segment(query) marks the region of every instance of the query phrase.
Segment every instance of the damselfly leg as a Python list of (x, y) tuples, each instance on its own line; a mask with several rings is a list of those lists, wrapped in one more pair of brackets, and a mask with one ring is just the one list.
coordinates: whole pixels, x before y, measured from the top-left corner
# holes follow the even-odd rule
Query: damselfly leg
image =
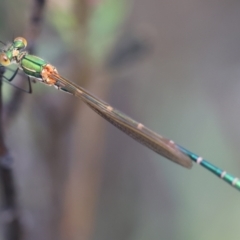
[[(6, 72), (7, 72), (3, 77), (3, 81), (17, 89), (23, 92), (30, 94), (32, 93), (32, 89), (31, 80), (29, 76), (27, 76), (24, 74), (20, 72), (19, 73), (19, 68), (15, 69), (16, 70), (9, 68), (4, 67), (6, 68)], [(12, 82), (15, 78), (17, 75), (18, 74), (22, 75), (22, 77), (27, 78), (28, 84), (28, 88), (27, 90), (12, 83)], [(9, 76), (8, 75), (10, 74), (6, 74), (9, 72), (13, 74)]]

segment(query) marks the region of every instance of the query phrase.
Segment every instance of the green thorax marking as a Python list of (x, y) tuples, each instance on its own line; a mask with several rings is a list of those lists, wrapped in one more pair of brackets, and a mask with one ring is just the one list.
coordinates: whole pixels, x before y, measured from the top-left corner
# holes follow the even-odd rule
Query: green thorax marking
[(32, 76), (38, 78), (42, 78), (41, 73), (43, 68), (47, 63), (46, 61), (36, 56), (28, 54), (27, 54), (23, 56), (20, 61), (20, 65), (23, 70), (27, 75)]
[(14, 47), (12, 44), (6, 51), (5, 53), (7, 57), (11, 62), (13, 58), (13, 53)]

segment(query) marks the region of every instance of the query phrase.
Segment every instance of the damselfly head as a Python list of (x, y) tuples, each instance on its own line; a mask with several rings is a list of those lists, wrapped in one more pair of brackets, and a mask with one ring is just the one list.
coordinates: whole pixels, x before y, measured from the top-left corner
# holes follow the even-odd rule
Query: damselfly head
[(25, 48), (26, 48), (27, 44), (27, 40), (25, 38), (21, 37), (18, 37), (14, 39), (13, 44), (14, 48), (18, 49), (16, 50), (21, 50)]

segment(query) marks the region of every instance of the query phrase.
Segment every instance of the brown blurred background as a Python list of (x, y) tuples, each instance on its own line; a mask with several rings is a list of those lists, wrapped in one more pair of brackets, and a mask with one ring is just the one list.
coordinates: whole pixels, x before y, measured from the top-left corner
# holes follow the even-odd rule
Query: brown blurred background
[[(235, 0), (224, 1), (176, 0), (169, 1), (145, 0), (132, 1), (106, 0), (50, 0), (46, 3), (41, 31), (35, 40), (35, 54), (47, 60), (57, 67), (60, 74), (79, 84), (109, 103), (155, 131), (173, 140), (217, 165), (236, 175), (240, 175), (240, 126), (240, 28), (240, 2)], [(18, 195), (18, 202), (24, 230), (24, 239), (30, 240), (147, 240), (186, 240), (239, 239), (239, 219), (240, 211), (237, 207), (239, 193), (199, 166), (194, 165), (191, 171), (182, 168), (159, 156), (122, 133), (93, 112), (78, 99), (37, 82), (33, 87), (33, 95), (24, 95), (19, 110), (7, 121), (5, 129), (6, 142), (14, 158), (14, 171)], [(0, 0), (0, 36), (2, 41), (10, 41), (15, 36), (28, 37), (29, 20), (33, 10), (33, 0)], [(14, 91), (8, 86), (4, 86), (6, 107)]]

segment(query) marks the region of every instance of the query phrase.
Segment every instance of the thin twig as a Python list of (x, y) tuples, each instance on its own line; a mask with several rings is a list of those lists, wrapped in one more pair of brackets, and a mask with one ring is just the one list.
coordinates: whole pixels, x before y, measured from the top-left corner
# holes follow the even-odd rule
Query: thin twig
[[(18, 240), (22, 239), (22, 233), (23, 233), (20, 222), (17, 206), (16, 193), (14, 181), (13, 177), (12, 166), (13, 160), (9, 153), (7, 148), (4, 142), (3, 123), (3, 114), (2, 93), (1, 89), (2, 85), (2, 76), (4, 73), (4, 68), (0, 66), (0, 180), (2, 184), (3, 192), (3, 200), (4, 210), (1, 214), (1, 218), (6, 225), (4, 229), (5, 239), (8, 240)], [(40, 31), (43, 15), (43, 11), (45, 4), (45, 0), (34, 0), (29, 20), (29, 24), (26, 28), (26, 34), (24, 35), (28, 40), (28, 46), (27, 51), (33, 54), (35, 40), (38, 36)], [(12, 120), (17, 114), (22, 104), (23, 100), (23, 92), (18, 90), (14, 90), (11, 99), (7, 105), (5, 109), (4, 116), (4, 125)], [(22, 80), (22, 87), (26, 84), (23, 78)], [(24, 78), (20, 74), (19, 77)]]
[(21, 227), (18, 213), (17, 209), (16, 198), (16, 191), (14, 181), (12, 168), (13, 160), (9, 153), (4, 141), (4, 135), (2, 121), (3, 112), (2, 95), (2, 77), (4, 73), (5, 69), (2, 67), (0, 67), (0, 177), (2, 185), (3, 193), (3, 206), (4, 210), (1, 214), (1, 218), (6, 225), (4, 231), (5, 229), (5, 239), (10, 240), (20, 240), (22, 235)]

